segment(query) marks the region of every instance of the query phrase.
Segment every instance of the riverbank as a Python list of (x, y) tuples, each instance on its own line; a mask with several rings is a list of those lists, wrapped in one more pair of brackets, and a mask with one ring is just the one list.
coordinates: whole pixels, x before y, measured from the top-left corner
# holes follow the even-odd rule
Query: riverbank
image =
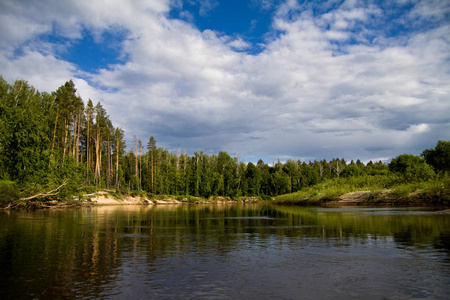
[(17, 202), (2, 209), (15, 209), (60, 208), (83, 207), (110, 206), (145, 205), (203, 204), (226, 204), (249, 203), (265, 203), (283, 205), (316, 206), (334, 207), (345, 206), (375, 206), (379, 205), (400, 206), (450, 206), (450, 202), (434, 197), (431, 195), (424, 196), (423, 191), (416, 191), (407, 195), (400, 195), (392, 190), (378, 190), (376, 191), (359, 191), (347, 193), (333, 198), (329, 195), (320, 195), (317, 197), (307, 197), (300, 199), (296, 198), (294, 194), (289, 194), (277, 197), (270, 200), (264, 200), (260, 197), (240, 197), (236, 200), (229, 197), (210, 197), (209, 199), (198, 197), (193, 197), (167, 196), (160, 195), (150, 199), (145, 197), (125, 195), (118, 195), (104, 191), (100, 191), (86, 196), (81, 199), (75, 198), (71, 200), (33, 201), (34, 202)]
[(45, 201), (16, 201), (2, 208), (5, 209), (26, 209), (49, 208), (91, 207), (100, 206), (116, 206), (139, 205), (153, 205), (186, 204), (217, 204), (240, 203), (260, 203), (265, 201), (258, 197), (240, 197), (237, 199), (233, 199), (229, 197), (224, 197), (216, 196), (208, 198), (185, 196), (157, 195), (151, 198), (147, 197), (127, 195), (121, 195), (113, 191), (100, 190), (91, 194), (86, 194), (79, 197), (74, 197), (69, 200), (65, 199)]
[[(424, 190), (418, 190), (404, 195), (394, 190), (390, 189), (388, 190), (366, 191), (359, 191), (347, 193), (339, 196), (335, 199), (330, 199), (325, 195), (321, 198), (311, 201), (305, 198), (304, 205), (319, 206), (336, 206), (383, 205), (420, 206), (439, 205), (450, 206), (450, 203), (446, 202), (434, 196), (435, 200), (430, 199), (431, 195), (424, 196)], [(260, 203), (262, 202), (280, 204), (274, 199), (271, 201), (262, 200), (261, 197), (239, 197), (237, 200), (229, 197), (209, 197), (211, 198), (192, 197), (158, 196), (152, 199), (136, 196), (125, 196), (117, 197), (105, 192), (98, 192), (95, 196), (82, 202), (82, 205), (100, 206), (115, 205), (156, 205), (179, 204), (221, 204), (244, 203)], [(282, 204), (293, 204), (302, 205), (301, 201), (300, 202), (284, 203)]]
[(413, 182), (409, 183), (397, 182), (390, 177), (384, 176), (379, 176), (369, 181), (364, 178), (344, 178), (332, 180), (309, 187), (295, 193), (287, 194), (275, 197), (273, 203), (284, 205), (317, 206), (368, 205), (431, 206), (450, 206), (450, 180), (448, 176), (423, 182)]
[(318, 200), (318, 204), (325, 206), (335, 206), (358, 205), (392, 205), (427, 206), (433, 203), (425, 199), (420, 197), (420, 191), (418, 191), (411, 193), (406, 196), (397, 195), (391, 190), (382, 190), (380, 191), (360, 191), (348, 193), (340, 196), (336, 200), (326, 201), (322, 201)]
[(112, 205), (155, 205), (178, 204), (216, 204), (239, 203), (266, 203), (282, 205), (321, 206), (376, 205), (407, 206), (433, 206), (446, 207), (450, 206), (450, 180), (448, 176), (438, 179), (416, 183), (393, 183), (392, 178), (387, 176), (372, 176), (369, 181), (365, 178), (342, 178), (328, 181), (309, 187), (305, 188), (298, 192), (274, 197), (240, 197), (236, 198), (215, 196), (207, 198), (189, 196), (151, 195), (144, 194), (138, 195), (121, 194), (114, 190), (100, 190), (93, 193), (75, 196), (70, 199), (38, 200), (30, 200), (26, 201), (16, 200), (3, 206), (3, 208), (23, 208), (27, 209), (42, 208), (75, 207), (103, 206)]
[(149, 198), (137, 196), (119, 196), (103, 191), (101, 191), (90, 195), (81, 202), (82, 205), (93, 205), (97, 206), (114, 205), (154, 205), (177, 204), (214, 204), (237, 203), (254, 203), (264, 201), (259, 197), (240, 197), (237, 199), (233, 199), (229, 197), (211, 197), (208, 199), (200, 197), (160, 195), (153, 198)]

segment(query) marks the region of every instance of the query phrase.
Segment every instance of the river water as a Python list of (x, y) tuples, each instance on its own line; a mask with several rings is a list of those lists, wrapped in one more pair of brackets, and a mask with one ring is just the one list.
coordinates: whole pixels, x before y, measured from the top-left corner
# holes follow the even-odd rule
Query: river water
[(263, 205), (162, 205), (157, 206), (117, 206), (75, 209), (26, 211), (0, 211), (0, 299), (7, 299), (196, 299), (412, 299), (450, 299), (450, 213), (422, 208), (324, 208), (286, 207)]

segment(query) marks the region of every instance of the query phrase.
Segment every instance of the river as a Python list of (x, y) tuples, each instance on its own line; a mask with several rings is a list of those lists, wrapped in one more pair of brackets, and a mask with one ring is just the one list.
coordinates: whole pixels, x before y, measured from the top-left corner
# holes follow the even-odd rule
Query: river
[(287, 299), (412, 299), (448, 299), (450, 295), (450, 213), (422, 208), (345, 207), (341, 208), (289, 207), (256, 204), (252, 205), (192, 205), (116, 206), (72, 209), (25, 211), (0, 211), (0, 299), (7, 299)]

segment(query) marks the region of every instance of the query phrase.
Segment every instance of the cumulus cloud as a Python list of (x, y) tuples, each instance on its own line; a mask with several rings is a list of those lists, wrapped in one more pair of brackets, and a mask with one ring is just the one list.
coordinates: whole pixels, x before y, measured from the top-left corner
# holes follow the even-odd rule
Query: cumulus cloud
[(2, 55), (0, 57), (0, 63), (2, 71), (7, 73), (2, 74), (6, 80), (11, 81), (22, 79), (28, 80), (31, 83), (43, 91), (53, 91), (69, 79), (73, 77), (73, 74), (77, 72), (75, 65), (56, 59), (54, 56), (44, 55), (38, 52), (25, 48), (22, 55), (12, 60)]
[[(277, 6), (272, 19), (272, 37), (260, 54), (249, 54), (245, 52), (251, 45), (240, 37), (219, 34), (212, 30), (200, 31), (191, 24), (192, 14), (185, 21), (167, 18), (172, 4), (182, 7), (180, 2), (163, 0), (143, 2), (117, 1), (76, 1), (68, 3), (46, 0), (41, 6), (32, 1), (25, 8), (13, 1), (2, 1), (0, 27), (8, 29), (0, 32), (0, 66), (7, 81), (23, 77), (41, 90), (54, 90), (65, 81), (74, 77), (82, 98), (102, 101), (115, 124), (123, 128), (130, 139), (135, 134), (145, 142), (153, 135), (161, 146), (177, 151), (217, 153), (222, 150), (245, 157), (287, 157), (307, 159), (342, 157), (347, 159), (389, 157), (406, 152), (418, 153), (422, 150), (434, 146), (438, 139), (448, 139), (450, 102), (449, 49), (450, 26), (440, 21), (449, 10), (444, 4), (438, 13), (428, 1), (419, 2), (402, 20), (434, 17), (437, 21), (424, 30), (408, 32), (396, 39), (383, 31), (379, 20), (385, 18), (384, 8), (355, 1), (347, 1), (340, 6), (329, 1), (327, 10), (314, 15), (312, 3), (292, 1), (253, 1), (265, 9)], [(82, 39), (84, 29), (100, 37), (103, 31), (115, 29), (128, 34), (121, 40), (121, 51), (126, 60), (93, 73), (83, 72), (74, 65), (60, 59), (52, 45), (43, 50), (44, 44), (38, 39), (41, 34), (58, 34), (72, 40)], [(217, 1), (202, 2), (204, 11), (217, 8)]]
[(237, 38), (232, 40), (228, 42), (227, 41), (227, 45), (232, 48), (238, 50), (244, 50), (249, 48), (252, 46), (247, 42), (245, 41), (241, 38)]

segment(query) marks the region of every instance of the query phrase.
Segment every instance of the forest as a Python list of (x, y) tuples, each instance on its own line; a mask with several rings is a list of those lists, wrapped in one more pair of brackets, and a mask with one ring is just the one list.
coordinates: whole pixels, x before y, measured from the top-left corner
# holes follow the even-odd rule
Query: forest
[(400, 155), (387, 164), (380, 161), (364, 164), (359, 160), (347, 162), (343, 159), (338, 159), (304, 162), (297, 160), (279, 161), (270, 165), (259, 159), (258, 164), (241, 162), (224, 151), (216, 154), (195, 153), (191, 155), (179, 152), (175, 153), (157, 146), (156, 137), (150, 136), (147, 142), (134, 138), (133, 145), (126, 145), (123, 130), (114, 126), (101, 103), (81, 99), (72, 80), (68, 81), (52, 93), (40, 92), (23, 80), (17, 80), (11, 86), (0, 75), (0, 205), (19, 199), (68, 199), (101, 189), (114, 190), (122, 194), (140, 195), (151, 198), (156, 195), (181, 195), (208, 198), (212, 196), (226, 196), (234, 199), (245, 196), (266, 199), (281, 195), (298, 192), (321, 183), (349, 178), (389, 178), (390, 182), (421, 182), (429, 180), (447, 181), (450, 170), (450, 141), (439, 141), (435, 148), (424, 150), (420, 157), (408, 153)]

